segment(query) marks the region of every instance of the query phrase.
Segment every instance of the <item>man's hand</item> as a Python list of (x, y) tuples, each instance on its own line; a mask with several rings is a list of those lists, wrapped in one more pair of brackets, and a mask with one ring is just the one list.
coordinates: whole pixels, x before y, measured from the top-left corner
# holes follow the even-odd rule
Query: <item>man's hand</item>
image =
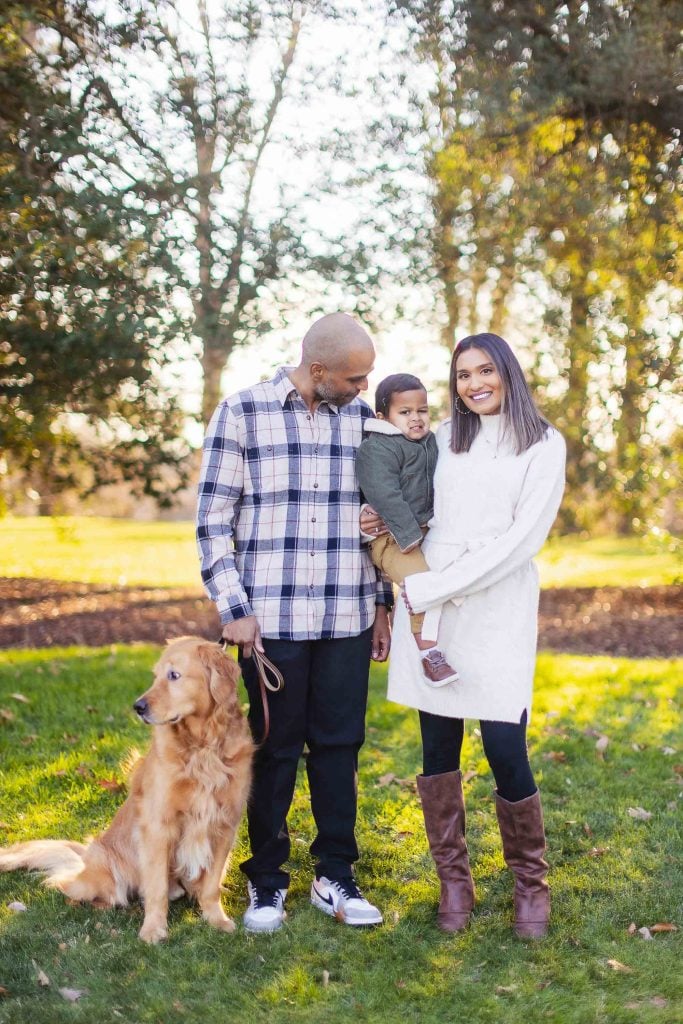
[(378, 604), (375, 608), (376, 613), (373, 627), (372, 644), (372, 660), (379, 662), (385, 662), (389, 654), (391, 642), (391, 632), (388, 613), (386, 607)]
[(262, 653), (264, 650), (261, 639), (260, 628), (256, 617), (252, 615), (240, 618), (224, 625), (222, 629), (222, 636), (229, 644), (238, 646), (241, 650), (241, 656), (245, 658), (251, 657), (253, 646)]
[(379, 536), (388, 532), (385, 522), (370, 505), (365, 505), (360, 514), (359, 521), (361, 531), (365, 534), (373, 536)]

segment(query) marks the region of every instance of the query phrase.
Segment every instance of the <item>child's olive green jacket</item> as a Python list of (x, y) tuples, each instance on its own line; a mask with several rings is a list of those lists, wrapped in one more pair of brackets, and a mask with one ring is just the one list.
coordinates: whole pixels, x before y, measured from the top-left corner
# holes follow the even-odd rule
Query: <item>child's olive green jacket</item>
[(383, 519), (401, 550), (406, 551), (416, 546), (423, 538), (422, 528), (432, 516), (434, 495), (433, 480), (437, 457), (437, 446), (435, 436), (431, 431), (421, 440), (412, 440), (405, 437), (401, 431), (386, 420), (367, 419), (364, 426), (365, 435), (357, 452), (356, 469), (359, 482), (364, 497)]

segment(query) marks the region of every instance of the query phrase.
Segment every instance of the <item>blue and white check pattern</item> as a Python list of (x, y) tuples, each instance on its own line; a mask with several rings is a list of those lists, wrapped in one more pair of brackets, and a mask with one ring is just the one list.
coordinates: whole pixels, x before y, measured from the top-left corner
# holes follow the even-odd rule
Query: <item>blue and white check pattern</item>
[(374, 413), (359, 399), (339, 408), (323, 401), (312, 414), (282, 367), (273, 379), (235, 394), (220, 404), (210, 422), (205, 440), (199, 491), (197, 534), (204, 587), (216, 604), (223, 624), (254, 613), (264, 637), (294, 640), (338, 638), (357, 635), (373, 623), (376, 603), (390, 603), (391, 586), (380, 581), (359, 532), (360, 493), (355, 471), (355, 455), (363, 436), (363, 422)]

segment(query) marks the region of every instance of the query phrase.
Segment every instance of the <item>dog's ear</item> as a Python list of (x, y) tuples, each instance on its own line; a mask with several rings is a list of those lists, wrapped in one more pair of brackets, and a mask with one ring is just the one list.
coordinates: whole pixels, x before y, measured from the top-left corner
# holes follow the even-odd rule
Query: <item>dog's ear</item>
[(209, 673), (209, 686), (212, 697), (217, 704), (224, 705), (235, 703), (236, 699), (236, 687), (240, 672), (238, 664), (217, 645), (208, 642), (199, 646), (198, 653), (200, 660)]

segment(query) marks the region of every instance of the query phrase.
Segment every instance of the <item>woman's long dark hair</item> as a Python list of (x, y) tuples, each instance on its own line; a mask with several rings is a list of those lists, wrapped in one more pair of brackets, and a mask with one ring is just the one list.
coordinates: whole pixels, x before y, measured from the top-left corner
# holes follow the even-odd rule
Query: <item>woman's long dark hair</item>
[(466, 337), (457, 343), (451, 362), (449, 385), (451, 402), (451, 448), (455, 453), (468, 452), (480, 428), (479, 414), (466, 409), (460, 398), (456, 407), (457, 390), (457, 374), (456, 365), (459, 356), (469, 349), (479, 349), (486, 353), (494, 364), (503, 385), (501, 410), (505, 433), (514, 445), (516, 454), (520, 454), (545, 437), (550, 424), (540, 413), (536, 407), (519, 362), (506, 341), (497, 335), (490, 333), (483, 333)]

